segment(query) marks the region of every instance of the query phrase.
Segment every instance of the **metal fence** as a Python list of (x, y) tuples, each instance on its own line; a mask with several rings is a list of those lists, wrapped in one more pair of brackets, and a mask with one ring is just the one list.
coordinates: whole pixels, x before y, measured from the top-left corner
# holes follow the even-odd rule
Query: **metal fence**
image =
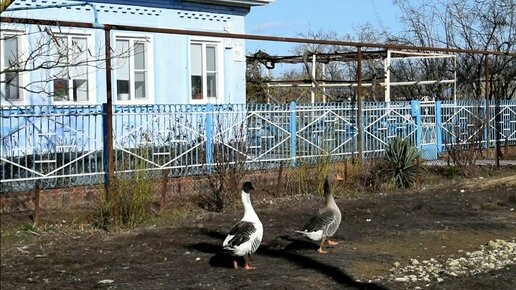
[[(250, 169), (278, 168), (280, 163), (288, 166), (318, 162), (322, 156), (329, 156), (332, 161), (340, 161), (358, 154), (361, 141), (363, 158), (374, 158), (382, 155), (389, 141), (397, 136), (407, 138), (422, 151), (425, 158), (435, 159), (452, 144), (479, 142), (481, 146), (494, 145), (497, 139), (511, 145), (516, 144), (516, 101), (490, 101), (489, 126), (485, 126), (487, 117), (486, 102), (462, 100), (439, 102), (364, 102), (362, 108), (362, 127), (357, 124), (357, 104), (353, 102), (325, 104), (296, 104), (172, 105), (113, 106), (113, 143), (116, 175), (139, 170), (152, 174), (166, 171), (170, 177), (194, 175), (209, 173), (211, 167), (222, 162), (230, 163), (243, 162)], [(32, 189), (37, 180), (42, 188), (52, 188), (100, 183), (104, 179), (106, 164), (106, 105), (91, 106), (41, 106), (1, 107), (0, 129), (1, 134), (0, 155), (1, 193)], [(359, 127), (363, 128), (362, 140), (358, 140)]]

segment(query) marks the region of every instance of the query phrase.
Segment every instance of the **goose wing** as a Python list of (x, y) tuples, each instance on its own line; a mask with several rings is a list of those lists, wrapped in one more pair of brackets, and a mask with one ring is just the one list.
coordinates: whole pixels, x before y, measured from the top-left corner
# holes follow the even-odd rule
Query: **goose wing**
[(246, 221), (241, 221), (236, 224), (233, 227), (230, 231), (223, 246), (226, 248), (232, 248), (237, 247), (242, 244), (250, 240), (252, 234), (256, 232), (257, 230), (253, 222)]
[(331, 225), (335, 220), (335, 213), (331, 210), (326, 208), (321, 210), (318, 214), (314, 215), (303, 227), (303, 231), (310, 232), (315, 232), (323, 229)]

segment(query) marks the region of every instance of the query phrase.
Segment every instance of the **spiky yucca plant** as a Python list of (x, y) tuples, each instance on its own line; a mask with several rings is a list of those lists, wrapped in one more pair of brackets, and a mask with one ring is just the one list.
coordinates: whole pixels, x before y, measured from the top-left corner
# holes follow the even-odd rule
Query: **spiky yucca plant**
[(417, 159), (420, 154), (416, 148), (410, 144), (409, 140), (398, 137), (397, 138), (388, 143), (385, 155), (384, 172), (387, 180), (399, 188), (405, 188), (412, 187), (415, 183), (419, 168), (417, 164)]

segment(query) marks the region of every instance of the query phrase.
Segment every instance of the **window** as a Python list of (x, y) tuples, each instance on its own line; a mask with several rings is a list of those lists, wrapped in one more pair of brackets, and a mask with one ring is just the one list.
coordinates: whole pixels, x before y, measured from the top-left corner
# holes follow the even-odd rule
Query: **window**
[(88, 38), (85, 36), (71, 36), (73, 35), (61, 36), (57, 35), (53, 40), (53, 44), (52, 56), (53, 60), (52, 67), (52, 85), (54, 100), (60, 102), (87, 102), (90, 98), (89, 94), (88, 61), (89, 52), (88, 51)]
[(22, 101), (22, 92), (20, 80), (21, 78), (20, 49), (21, 51), (20, 35), (7, 33), (3, 33), (0, 37), (1, 41), (0, 46), (1, 46), (0, 51), (1, 58), (0, 59), (1, 70), (6, 72), (2, 73), (0, 82), (1, 86), (1, 94), (3, 99), (10, 102)]
[(206, 98), (217, 98), (218, 92), (218, 69), (217, 44), (213, 43), (196, 42), (192, 42), (190, 48), (190, 63), (191, 85), (191, 96), (192, 100), (209, 100)]
[(117, 38), (116, 43), (116, 77), (117, 101), (144, 101), (149, 99), (148, 52), (148, 41), (145, 39), (133, 39)]

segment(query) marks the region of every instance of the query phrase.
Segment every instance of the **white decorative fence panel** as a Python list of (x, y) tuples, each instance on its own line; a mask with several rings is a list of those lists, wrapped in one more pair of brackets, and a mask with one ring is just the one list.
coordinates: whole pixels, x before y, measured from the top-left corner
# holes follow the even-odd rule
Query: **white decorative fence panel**
[[(218, 164), (244, 164), (249, 169), (277, 168), (282, 163), (288, 166), (318, 162), (323, 155), (333, 161), (344, 160), (356, 156), (361, 142), (363, 158), (375, 158), (382, 155), (388, 143), (397, 136), (408, 139), (421, 150), (424, 158), (433, 159), (455, 144), (476, 144), (481, 148), (486, 147), (488, 135), (492, 147), (497, 139), (503, 146), (516, 144), (516, 101), (491, 101), (488, 118), (485, 101), (462, 100), (455, 102), (364, 102), (362, 106), (362, 124), (358, 124), (358, 111), (356, 102), (321, 104), (295, 104), (175, 105), (113, 106), (113, 143), (116, 175), (140, 170), (157, 177), (164, 173), (172, 177), (207, 174)], [(0, 107), (0, 172), (2, 192), (32, 189), (37, 183), (44, 188), (101, 183), (105, 174), (107, 150), (106, 118), (107, 106), (42, 106)], [(360, 141), (358, 130), (363, 127)]]

